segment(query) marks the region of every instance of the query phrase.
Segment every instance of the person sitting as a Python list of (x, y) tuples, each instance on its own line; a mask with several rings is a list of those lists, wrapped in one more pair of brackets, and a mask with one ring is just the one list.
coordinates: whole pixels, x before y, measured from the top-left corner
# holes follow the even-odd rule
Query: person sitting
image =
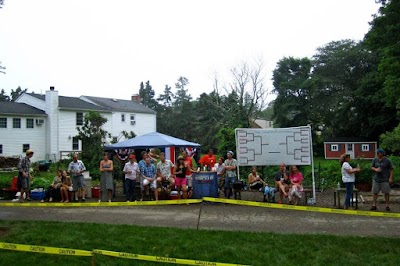
[(62, 180), (62, 170), (57, 170), (57, 174), (56, 177), (54, 177), (53, 183), (49, 186), (46, 192), (45, 198), (40, 201), (43, 202), (48, 199), (49, 202), (53, 202), (54, 199), (56, 199), (60, 198), (60, 189), (62, 185), (63, 181)]
[(274, 187), (270, 187), (267, 177), (266, 179), (265, 177), (264, 182), (264, 189), (263, 194), (264, 192), (264, 198), (267, 198), (273, 202), (275, 202), (275, 194), (276, 188)]
[(60, 187), (61, 201), (59, 202), (64, 203), (62, 202), (67, 203), (69, 202), (69, 192), (72, 191), (72, 183), (71, 178), (67, 175), (67, 171), (63, 170), (65, 171), (62, 171), (62, 178), (63, 182), (61, 188)]
[(289, 185), (290, 185), (289, 174), (290, 176), (289, 171), (286, 170), (286, 166), (285, 163), (281, 163), (280, 165), (280, 169), (275, 173), (275, 177), (276, 191), (277, 189), (280, 193), (279, 198), (279, 204), (282, 204), (283, 199), (283, 195), (285, 197), (288, 197)]
[(160, 193), (162, 189), (164, 184), (167, 183), (169, 188), (170, 189), (174, 189), (175, 185), (175, 181), (172, 174), (171, 170), (174, 166), (174, 165), (171, 161), (166, 159), (165, 157), (165, 153), (161, 152), (159, 156), (160, 160), (157, 164), (157, 182), (158, 190)]
[(257, 167), (255, 166), (252, 167), (252, 171), (248, 176), (249, 189), (254, 190), (262, 191), (262, 187), (263, 188), (265, 183), (264, 181), (257, 172)]
[(291, 203), (294, 198), (294, 205), (297, 205), (299, 200), (302, 196), (301, 193), (303, 189), (302, 183), (304, 178), (303, 177), (302, 173), (300, 172), (299, 171), (297, 167), (293, 165), (293, 166), (290, 167), (290, 174), (289, 178), (291, 185), (291, 187), (289, 191), (289, 200)]

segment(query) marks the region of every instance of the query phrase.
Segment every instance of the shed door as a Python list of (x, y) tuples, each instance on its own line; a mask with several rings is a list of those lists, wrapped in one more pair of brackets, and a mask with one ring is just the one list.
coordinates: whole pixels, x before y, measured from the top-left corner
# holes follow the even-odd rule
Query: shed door
[(346, 143), (345, 146), (346, 149), (346, 153), (350, 155), (352, 159), (353, 157), (354, 159), (354, 144), (352, 143)]

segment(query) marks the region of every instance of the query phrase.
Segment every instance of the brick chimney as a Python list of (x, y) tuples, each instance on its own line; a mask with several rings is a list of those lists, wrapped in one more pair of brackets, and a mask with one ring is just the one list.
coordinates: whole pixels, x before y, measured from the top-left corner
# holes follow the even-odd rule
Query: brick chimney
[(132, 101), (139, 103), (141, 103), (141, 99), (139, 95), (140, 94), (135, 94), (131, 96)]

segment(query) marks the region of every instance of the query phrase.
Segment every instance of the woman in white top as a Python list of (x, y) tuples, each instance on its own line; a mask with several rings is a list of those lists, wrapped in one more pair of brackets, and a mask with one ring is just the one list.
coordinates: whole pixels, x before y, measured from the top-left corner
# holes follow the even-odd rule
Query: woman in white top
[(349, 163), (350, 159), (350, 155), (348, 154), (343, 154), (340, 158), (341, 169), (342, 175), (342, 180), (346, 188), (345, 204), (344, 208), (347, 209), (350, 207), (350, 199), (352, 195), (355, 181), (355, 173), (360, 172), (360, 167), (354, 168), (353, 169)]

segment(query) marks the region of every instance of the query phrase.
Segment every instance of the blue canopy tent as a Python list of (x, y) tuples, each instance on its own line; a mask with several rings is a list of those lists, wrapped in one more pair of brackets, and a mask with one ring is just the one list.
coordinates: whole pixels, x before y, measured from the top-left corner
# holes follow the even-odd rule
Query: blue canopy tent
[[(161, 148), (165, 148), (167, 154), (167, 147), (169, 150), (179, 148), (199, 148), (201, 145), (197, 143), (191, 142), (181, 139), (180, 139), (160, 133), (156, 132), (152, 132), (142, 135), (113, 144), (112, 145), (104, 146), (104, 150), (110, 150), (133, 149), (140, 149)], [(174, 163), (175, 152), (171, 152), (170, 158)]]

